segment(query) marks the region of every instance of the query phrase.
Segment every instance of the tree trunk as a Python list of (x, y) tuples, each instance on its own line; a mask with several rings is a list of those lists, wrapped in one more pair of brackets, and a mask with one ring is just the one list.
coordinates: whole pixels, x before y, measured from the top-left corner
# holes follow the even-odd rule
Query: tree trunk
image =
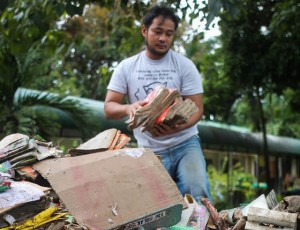
[(262, 131), (263, 139), (263, 148), (264, 162), (264, 166), (266, 178), (266, 181), (268, 186), (268, 190), (270, 190), (271, 182), (270, 175), (269, 160), (268, 145), (266, 129), (266, 122), (262, 105), (260, 92), (258, 86), (256, 89), (256, 93), (258, 97), (258, 101), (261, 127)]

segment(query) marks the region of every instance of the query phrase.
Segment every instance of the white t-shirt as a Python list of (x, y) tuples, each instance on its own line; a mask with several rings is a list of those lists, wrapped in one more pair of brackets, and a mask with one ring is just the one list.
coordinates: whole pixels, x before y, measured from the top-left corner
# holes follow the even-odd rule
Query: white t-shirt
[[(194, 95), (196, 94), (203, 93), (202, 78), (193, 62), (187, 58), (171, 50), (160, 60), (153, 60), (148, 58), (145, 51), (124, 60), (119, 64), (113, 74), (107, 89), (126, 94), (129, 104), (139, 100), (143, 101), (148, 94), (158, 87), (175, 88), (179, 91), (182, 96)], [(173, 134), (161, 137), (154, 137), (148, 132), (141, 132), (139, 127), (133, 130), (134, 135), (137, 140), (139, 147), (151, 148), (154, 152), (166, 149), (182, 142), (194, 135), (199, 133), (196, 124), (194, 126)]]

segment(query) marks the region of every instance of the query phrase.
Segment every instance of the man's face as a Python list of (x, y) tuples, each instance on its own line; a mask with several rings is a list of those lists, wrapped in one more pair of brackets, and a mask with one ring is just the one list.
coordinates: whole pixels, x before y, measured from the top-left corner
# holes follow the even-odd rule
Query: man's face
[(167, 18), (163, 20), (163, 16), (155, 17), (151, 25), (148, 29), (144, 26), (142, 28), (142, 32), (143, 36), (145, 39), (147, 47), (147, 49), (146, 53), (149, 58), (154, 59), (159, 59), (161, 58), (167, 53), (171, 46), (173, 41), (175, 30), (175, 24), (171, 19)]

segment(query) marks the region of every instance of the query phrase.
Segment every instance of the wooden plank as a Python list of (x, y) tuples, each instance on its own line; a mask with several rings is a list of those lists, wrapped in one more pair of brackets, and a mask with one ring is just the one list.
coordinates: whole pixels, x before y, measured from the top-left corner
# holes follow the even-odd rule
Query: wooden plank
[(294, 213), (290, 213), (272, 210), (265, 209), (253, 207), (249, 208), (248, 216), (248, 220), (252, 222), (260, 223), (273, 224), (277, 226), (293, 228), (291, 229), (297, 229), (297, 218), (298, 214)]
[(261, 224), (249, 221), (246, 222), (245, 230), (294, 230), (294, 228), (284, 227), (283, 228), (281, 227), (275, 228), (277, 227), (270, 227), (261, 225)]

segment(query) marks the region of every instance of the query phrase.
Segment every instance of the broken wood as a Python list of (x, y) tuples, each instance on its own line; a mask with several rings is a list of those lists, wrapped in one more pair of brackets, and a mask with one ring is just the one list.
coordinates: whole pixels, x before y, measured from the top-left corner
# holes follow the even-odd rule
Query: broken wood
[(218, 230), (223, 230), (227, 229), (227, 227), (223, 221), (220, 217), (216, 209), (213, 205), (208, 198), (203, 198), (205, 197), (201, 198), (201, 202), (205, 205), (209, 212), (214, 223)]
[(243, 229), (248, 230), (294, 230), (294, 228), (284, 227), (276, 227), (272, 226), (272, 227), (262, 225), (262, 224), (249, 221), (247, 221), (246, 224), (245, 228)]
[(290, 213), (277, 211), (259, 208), (254, 207), (250, 207), (248, 214), (248, 221), (246, 222), (254, 222), (260, 224), (270, 224), (282, 227), (285, 227), (297, 230), (297, 218), (298, 214), (294, 213)]

